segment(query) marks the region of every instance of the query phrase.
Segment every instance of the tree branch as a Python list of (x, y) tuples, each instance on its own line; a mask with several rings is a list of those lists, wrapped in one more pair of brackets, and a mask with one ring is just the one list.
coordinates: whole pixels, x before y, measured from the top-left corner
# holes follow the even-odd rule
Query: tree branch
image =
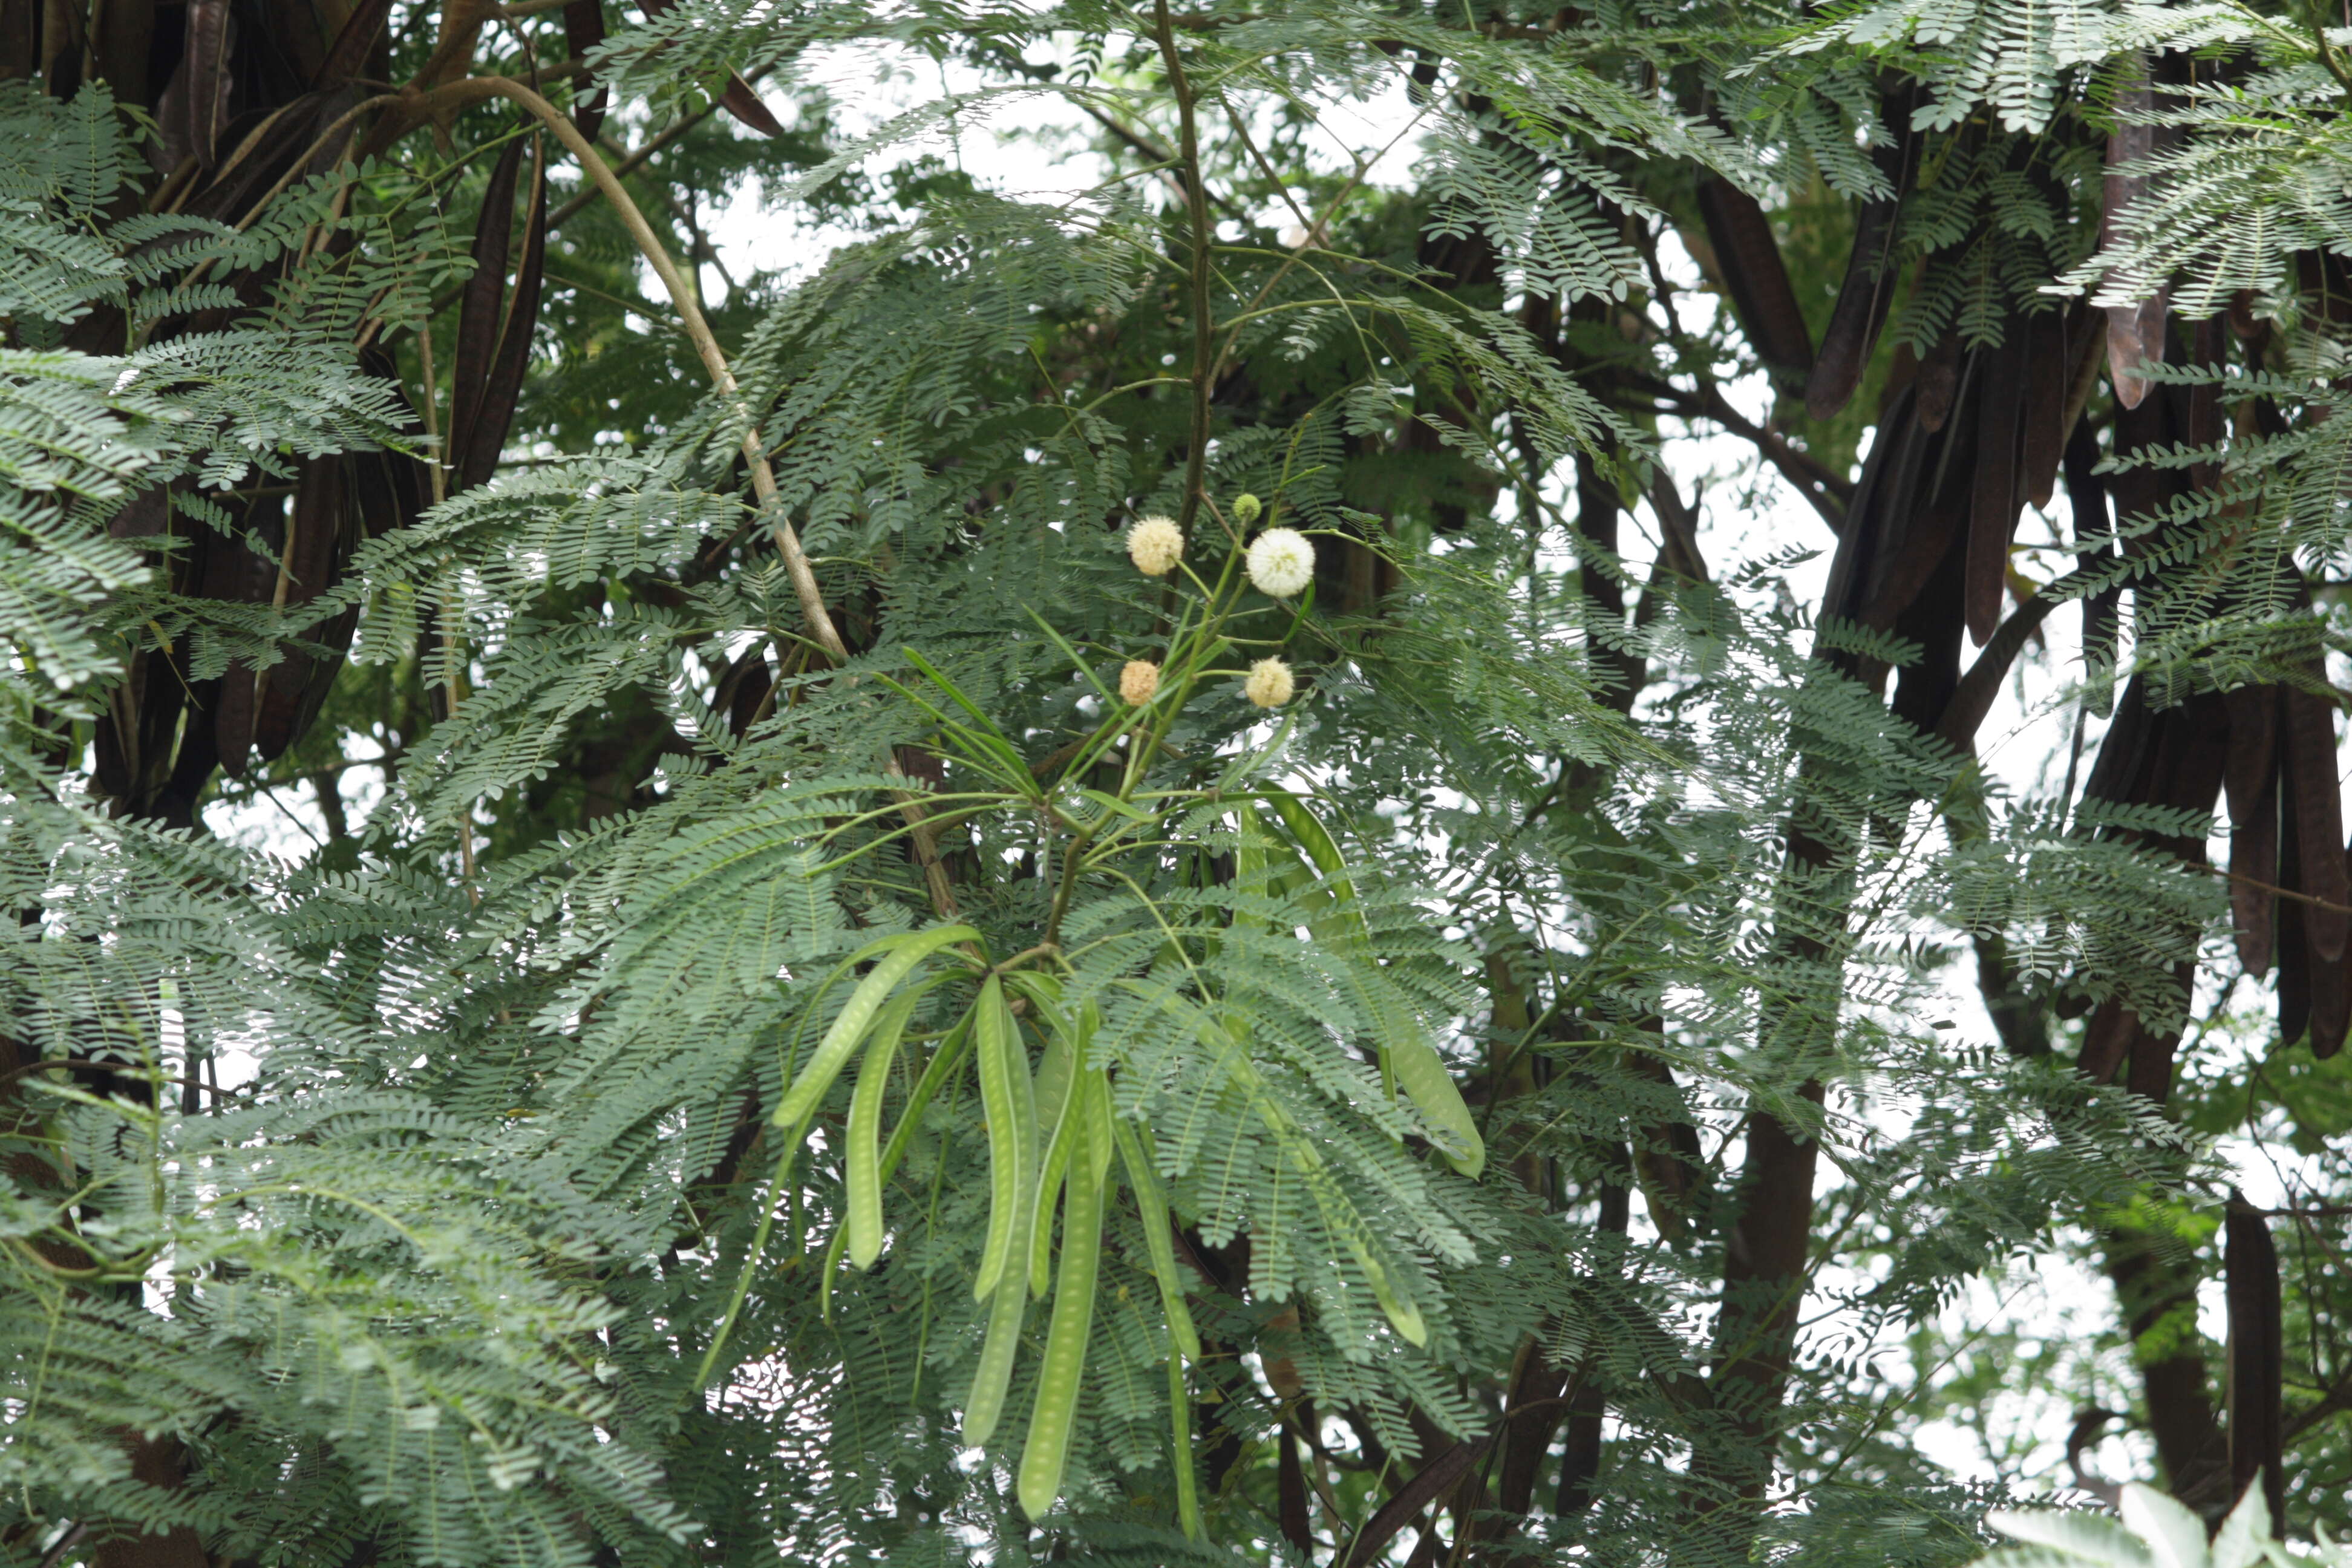
[[(612, 205), (633, 239), (668, 292), (686, 330), (716, 388), (734, 404), (746, 426), (740, 446), (750, 467), (754, 492), (763, 510), (774, 505), (777, 486), (760, 434), (692, 289), (614, 173), (568, 117), (533, 89), (506, 78), (484, 77), (450, 84), (430, 95), (436, 101), (458, 101), (502, 96), (537, 116), (561, 140)], [(789, 521), (778, 511), (771, 525), (811, 636), (837, 664), (847, 662), (847, 649), (826, 607), (811, 565)]]
[(1772, 463), (1835, 532), (1843, 533), (1846, 509), (1855, 486), (1818, 459), (1797, 448), (1779, 434), (1747, 418), (1725, 398), (1718, 385), (1702, 378), (1696, 392), (1685, 391), (1665, 381), (1630, 374), (1628, 383), (1673, 407), (1685, 417), (1706, 418), (1752, 444)]
[(1488, 1447), (1483, 1440), (1465, 1439), (1427, 1465), (1409, 1481), (1364, 1524), (1339, 1560), (1340, 1568), (1360, 1568), (1376, 1560), (1390, 1542), (1466, 1473)]

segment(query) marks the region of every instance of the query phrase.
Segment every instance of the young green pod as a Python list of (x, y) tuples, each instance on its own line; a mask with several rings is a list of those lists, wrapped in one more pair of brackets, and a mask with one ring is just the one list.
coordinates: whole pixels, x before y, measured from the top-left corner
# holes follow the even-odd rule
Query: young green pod
[(845, 1249), (848, 1238), (847, 1226), (837, 1226), (820, 1262), (818, 1276), (819, 1281), (820, 1320), (828, 1324), (832, 1323), (831, 1300), (835, 1278)]
[[(1478, 1126), (1445, 1066), (1416, 1018), (1381, 994), (1367, 994), (1364, 1002), (1381, 1026), (1381, 1052), (1384, 1071), (1402, 1088), (1437, 1137), (1439, 1151), (1460, 1173), (1475, 1178), (1484, 1170), (1485, 1150)], [(1334, 838), (1305, 801), (1286, 791), (1267, 790), (1265, 797), (1295, 839), (1301, 854), (1330, 884), (1341, 915), (1331, 936), (1370, 954), (1371, 935), (1356, 900), (1346, 863)]]
[[(1091, 1147), (1095, 1119), (1090, 1106), (1080, 1105), (1079, 1131), (1070, 1162), (1060, 1268), (1029, 1431), (1017, 1479), (1020, 1505), (1033, 1518), (1042, 1517), (1060, 1492), (1077, 1405), (1094, 1310), (1100, 1258), (1103, 1187)], [(1098, 1074), (1081, 1073), (1072, 1097), (1090, 1102), (1104, 1092)]]
[(1112, 1118), (1109, 1123), (1130, 1187), (1135, 1194), (1148, 1252), (1162, 1302), (1173, 1348), (1183, 1356), (1198, 1361), (1202, 1352), (1195, 1326), (1191, 1317), (1173, 1250), (1167, 1204), (1149, 1153), (1135, 1131), (1127, 1122)]
[(898, 1047), (919, 995), (910, 991), (894, 999), (875, 1025), (874, 1042), (866, 1054), (853, 1094), (846, 1132), (846, 1237), (849, 1260), (861, 1270), (868, 1268), (879, 1254), (883, 1232), (880, 1162), (880, 1125), (884, 1097)]
[[(989, 1441), (1002, 1415), (1026, 1311), (1029, 1292), (1010, 1280), (993, 1294), (989, 1323), (978, 1365), (965, 1403), (961, 1433), (965, 1443), (979, 1447)], [(1028, 1220), (1024, 1210), (1010, 1240), (1013, 1247), (1026, 1251)]]
[(1171, 1353), (1167, 1363), (1171, 1426), (1171, 1465), (1175, 1478), (1180, 1524), (1188, 1540), (1200, 1540), (1202, 1529), (1192, 1455), (1192, 1447), (1188, 1396), (1181, 1357)]
[(993, 974), (984, 983), (974, 1008), (982, 1108), (987, 1122), (991, 1161), (991, 1216), (981, 1268), (974, 1283), (975, 1300), (986, 1300), (1009, 1267), (1026, 1265), (1026, 1244), (1037, 1162), (1034, 1093), (1017, 1023), (1006, 1004), (1001, 981)]
[(1372, 1258), (1368, 1249), (1360, 1247), (1354, 1249), (1359, 1264), (1365, 1271), (1376, 1300), (1399, 1335), (1416, 1347), (1427, 1345), (1428, 1334), (1425, 1319), (1418, 1308), (1397, 1295), (1384, 1268)]
[(1090, 1003), (1075, 1021), (1065, 1016), (1060, 1007), (1061, 987), (1048, 976), (1017, 972), (1007, 977), (1007, 986), (1024, 994), (1047, 1037), (1034, 1079), (1037, 1126), (1045, 1142), (1043, 1163), (1033, 1207), (1027, 1279), (1031, 1295), (1042, 1299), (1050, 1292), (1053, 1215), (1067, 1164), (1073, 1127), (1074, 1083), (1085, 1056), (1096, 1011)]
[(1427, 1037), (1416, 1027), (1402, 1029), (1382, 1047), (1395, 1079), (1438, 1138), (1438, 1149), (1458, 1172), (1474, 1179), (1483, 1171), (1485, 1150), (1477, 1125), (1449, 1071)]
[(933, 953), (951, 943), (979, 940), (979, 933), (970, 926), (958, 924), (887, 938), (866, 948), (850, 962), (881, 952), (881, 961), (866, 975), (777, 1106), (772, 1121), (776, 1126), (797, 1130), (804, 1124), (866, 1033), (888, 996), (915, 968)]
[(1045, 1153), (1032, 1210), (1027, 1284), (1031, 1294), (1042, 1300), (1050, 1289), (1054, 1207), (1061, 1194), (1081, 1121), (1076, 1102), (1080, 1096), (1073, 1092), (1067, 1098)]

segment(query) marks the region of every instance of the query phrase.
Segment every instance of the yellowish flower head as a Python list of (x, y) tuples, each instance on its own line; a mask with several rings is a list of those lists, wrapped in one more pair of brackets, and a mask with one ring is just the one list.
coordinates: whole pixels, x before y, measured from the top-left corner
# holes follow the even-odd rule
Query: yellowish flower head
[(1177, 523), (1165, 516), (1149, 516), (1133, 524), (1127, 533), (1127, 550), (1135, 566), (1147, 576), (1162, 577), (1173, 570), (1183, 556), (1184, 539)]
[(1275, 598), (1288, 598), (1303, 591), (1312, 582), (1315, 557), (1312, 545), (1300, 532), (1286, 528), (1276, 528), (1259, 534), (1248, 548), (1246, 561), (1249, 580), (1262, 592)]
[(1286, 703), (1295, 693), (1295, 682), (1293, 673), (1286, 662), (1278, 658), (1268, 658), (1253, 662), (1244, 684), (1244, 694), (1253, 704), (1264, 709), (1277, 708)]
[(1118, 687), (1120, 697), (1130, 707), (1140, 707), (1150, 701), (1158, 690), (1160, 675), (1160, 667), (1149, 660), (1137, 659), (1127, 662), (1121, 671)]
[(1231, 506), (1235, 521), (1245, 527), (1255, 523), (1263, 512), (1263, 504), (1255, 494), (1245, 492), (1236, 498)]

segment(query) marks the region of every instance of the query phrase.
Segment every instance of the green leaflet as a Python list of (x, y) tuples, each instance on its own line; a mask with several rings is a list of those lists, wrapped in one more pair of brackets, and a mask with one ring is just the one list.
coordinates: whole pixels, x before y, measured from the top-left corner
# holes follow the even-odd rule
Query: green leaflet
[(1044, 1515), (1059, 1494), (1079, 1396), (1099, 1272), (1104, 1185), (1094, 1147), (1099, 1123), (1107, 1115), (1107, 1090), (1098, 1073), (1081, 1073), (1073, 1098), (1081, 1102), (1074, 1121), (1079, 1131), (1071, 1163), (1060, 1268), (1032, 1418), (1018, 1476), (1020, 1506), (1034, 1519)]
[(990, 1145), (992, 1201), (991, 1218), (981, 1268), (974, 1282), (974, 1300), (986, 1300), (1016, 1258), (1024, 1261), (1037, 1166), (1037, 1133), (1034, 1092), (1018, 1026), (1005, 1000), (1001, 979), (991, 974), (974, 1005), (982, 1100)]
[[(1451, 1075), (1417, 1018), (1381, 987), (1359, 986), (1358, 996), (1378, 1022), (1382, 1064), (1436, 1133), (1439, 1152), (1460, 1173), (1475, 1179), (1485, 1168), (1485, 1148), (1477, 1125)], [(1318, 938), (1344, 942), (1357, 953), (1370, 953), (1370, 934), (1357, 902), (1345, 860), (1335, 841), (1307, 803), (1286, 791), (1268, 788), (1262, 793), (1291, 834), (1305, 859), (1328, 882), (1335, 915), (1316, 927)]]
[(778, 1105), (772, 1119), (773, 1125), (794, 1130), (792, 1143), (861, 1040), (892, 991), (924, 960), (942, 948), (957, 942), (980, 941), (980, 933), (971, 926), (958, 924), (887, 937), (858, 951), (844, 967), (879, 953), (886, 955), (863, 980)]
[(885, 1091), (899, 1041), (919, 995), (910, 991), (893, 999), (876, 1024), (874, 1043), (865, 1057), (853, 1094), (846, 1132), (846, 1234), (849, 1260), (861, 1270), (869, 1268), (879, 1253), (883, 1231), (880, 1163), (880, 1120)]

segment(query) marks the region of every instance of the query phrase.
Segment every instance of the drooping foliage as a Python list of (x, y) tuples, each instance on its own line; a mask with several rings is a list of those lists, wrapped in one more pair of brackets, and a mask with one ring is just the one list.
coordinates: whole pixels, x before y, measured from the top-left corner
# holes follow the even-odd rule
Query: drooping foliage
[[(318, 1565), (849, 1561), (1965, 1563), (1989, 1545), (1985, 1510), (2084, 1468), (2115, 1401), (2140, 1466), (2197, 1514), (2340, 1524), (2352, 1383), (2336, 1358), (2350, 881), (2336, 779), (2344, 515), (2342, 40), (2295, 8), (2109, 5), (988, 7), (295, 0), (0, 4), (0, 1563)], [(2046, 1382), (1997, 1296), (2042, 1261), (2102, 1285), (2105, 1325)], [(1936, 1436), (2039, 1394), (2073, 1436), (1958, 1474)], [(997, 188), (939, 151), (1024, 138), (1051, 189)], [(2284, 1220), (2230, 1186), (2247, 1138), (2291, 1162)], [(1717, 436), (1740, 455), (1704, 503), (1691, 486)], [(2198, 1321), (2219, 1279), (2227, 1346)], [(898, 83), (879, 111), (843, 73)]]

